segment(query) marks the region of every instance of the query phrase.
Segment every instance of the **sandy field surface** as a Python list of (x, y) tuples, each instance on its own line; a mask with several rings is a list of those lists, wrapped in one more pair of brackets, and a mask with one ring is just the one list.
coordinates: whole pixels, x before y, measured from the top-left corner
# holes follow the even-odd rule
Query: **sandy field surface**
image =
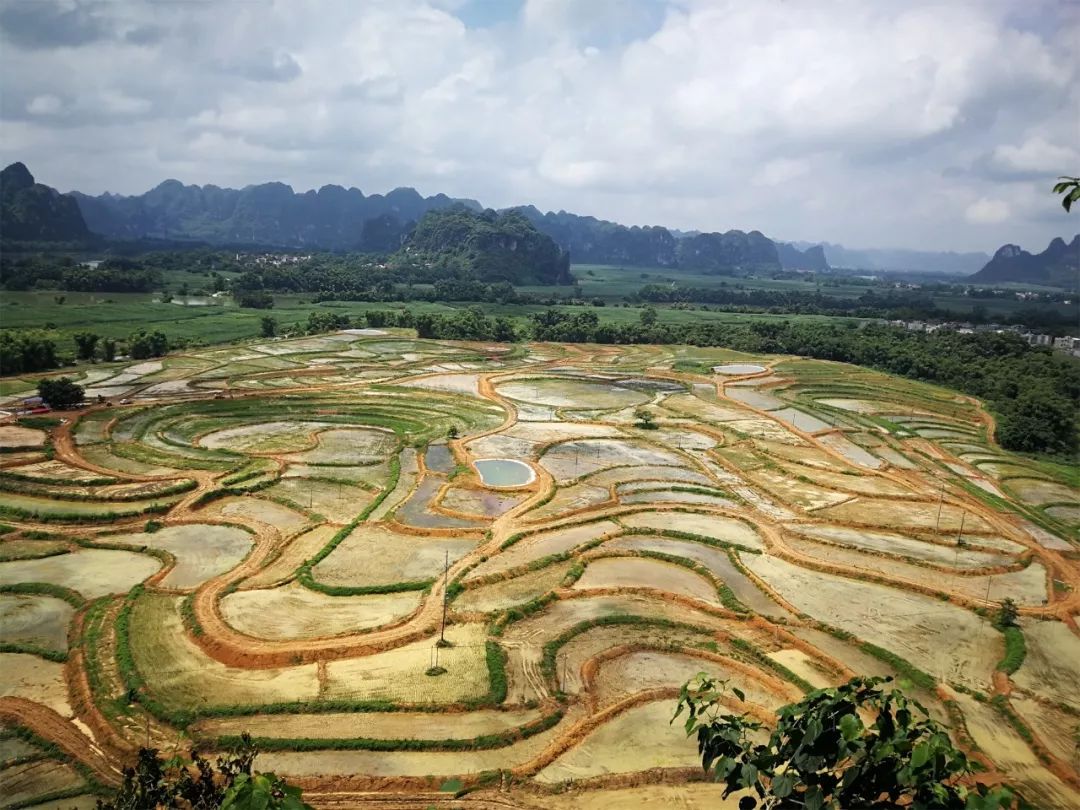
[(712, 584), (700, 575), (688, 569), (658, 560), (628, 557), (624, 558), (605, 558), (592, 561), (582, 576), (573, 587), (582, 590), (618, 587), (637, 588), (651, 588), (684, 595), (712, 604), (719, 604), (719, 599)]
[(184, 589), (193, 587), (233, 568), (245, 557), (252, 547), (252, 536), (247, 532), (238, 528), (216, 525), (189, 524), (165, 527), (153, 533), (110, 536), (108, 542), (125, 544), (135, 547), (145, 546), (164, 550), (176, 557), (176, 564), (160, 583), (165, 587)]
[(854, 634), (861, 639), (893, 651), (938, 678), (965, 684), (972, 688), (985, 689), (998, 658), (997, 649), (990, 643), (997, 633), (988, 622), (970, 612), (921, 594), (803, 569), (779, 559), (763, 555), (744, 555), (743, 563), (798, 609), (824, 622)]
[(50, 596), (9, 594), (0, 593), (0, 644), (24, 644), (56, 651), (66, 651), (68, 627), (75, 609), (65, 601)]
[(75, 590), (88, 599), (112, 593), (123, 593), (161, 568), (161, 562), (154, 557), (120, 550), (81, 548), (71, 553), (47, 558), (22, 560), (0, 563), (0, 585), (28, 582), (52, 583)]
[(330, 596), (292, 583), (282, 587), (266, 590), (242, 590), (228, 595), (221, 601), (221, 612), (226, 621), (238, 631), (259, 638), (282, 640), (337, 635), (364, 630), (397, 621), (411, 614), (420, 604), (422, 591), (350, 596)]
[(695, 534), (754, 549), (764, 548), (759, 534), (753, 527), (740, 520), (719, 515), (678, 511), (651, 511), (621, 516), (618, 521), (628, 527), (650, 528), (661, 530), (671, 530)]
[(626, 773), (650, 767), (700, 767), (694, 740), (688, 739), (681, 725), (669, 723), (675, 708), (675, 700), (655, 702), (632, 708), (606, 723), (537, 774), (536, 780), (542, 784), (552, 784), (607, 774)]

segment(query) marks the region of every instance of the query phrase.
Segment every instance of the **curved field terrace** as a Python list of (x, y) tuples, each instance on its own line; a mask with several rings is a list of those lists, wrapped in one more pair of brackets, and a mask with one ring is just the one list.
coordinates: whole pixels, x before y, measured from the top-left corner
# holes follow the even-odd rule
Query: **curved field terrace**
[[(700, 671), (726, 679), (746, 693), (747, 711), (764, 718), (814, 687), (844, 682), (855, 674), (892, 675), (997, 779), (1019, 790), (1031, 806), (1053, 810), (1080, 806), (1075, 736), (1080, 719), (1080, 512), (1075, 485), (1048, 465), (1004, 451), (994, 442), (994, 421), (978, 402), (946, 390), (840, 364), (699, 348), (536, 344), (496, 353), (486, 344), (415, 339), (403, 331), (352, 330), (330, 335), (211, 349), (90, 372), (103, 390), (123, 391), (124, 403), (97, 403), (48, 428), (9, 417), (0, 427), (0, 776), (20, 808), (60, 797), (86, 808), (141, 744), (221, 751), (247, 730), (262, 750), (258, 764), (300, 784), (314, 806), (567, 808), (726, 806), (702, 779), (694, 741), (670, 724), (680, 684)], [(1018, 629), (1006, 636), (991, 620), (1005, 597), (1019, 605)]]

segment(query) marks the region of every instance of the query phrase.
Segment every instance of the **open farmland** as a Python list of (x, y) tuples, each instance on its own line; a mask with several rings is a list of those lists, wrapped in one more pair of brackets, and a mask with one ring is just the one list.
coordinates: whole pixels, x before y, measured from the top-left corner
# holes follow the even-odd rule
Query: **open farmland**
[[(515, 349), (363, 330), (290, 340), (256, 341), (90, 372), (112, 397), (43, 428), (8, 418), (0, 428), (0, 773), (25, 807), (61, 794), (80, 808), (144, 742), (219, 751), (248, 729), (262, 750), (259, 763), (301, 785), (313, 805), (347, 806), (350, 794), (385, 792), (395, 808), (440, 803), (439, 790), (475, 789), (461, 805), (521, 807), (725, 806), (708, 786), (676, 784), (701, 778), (694, 742), (669, 723), (681, 682), (703, 670), (744, 690), (747, 711), (763, 718), (815, 686), (842, 683), (855, 674), (892, 675), (999, 778), (1047, 810), (1080, 806), (1080, 765), (1075, 750), (1080, 682), (1080, 492), (1051, 465), (1004, 451), (994, 442), (995, 421), (979, 402), (949, 391), (842, 364), (701, 348), (538, 344)], [(1016, 601), (1027, 656), (1011, 660), (992, 617), (1005, 597)], [(526, 484), (487, 486), (475, 467), (478, 460), (513, 460), (529, 466)]]

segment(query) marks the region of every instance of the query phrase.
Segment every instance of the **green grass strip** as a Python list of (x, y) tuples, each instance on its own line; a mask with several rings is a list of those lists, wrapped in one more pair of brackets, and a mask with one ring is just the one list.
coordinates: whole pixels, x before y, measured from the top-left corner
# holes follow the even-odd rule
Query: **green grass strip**
[(728, 641), (732, 647), (750, 657), (765, 667), (774, 671), (786, 680), (800, 688), (803, 692), (807, 693), (817, 690), (815, 686), (782, 664), (771, 658), (750, 642), (740, 638), (733, 637)]
[(507, 654), (497, 642), (489, 640), (485, 642), (485, 658), (489, 675), (489, 689), (488, 702), (493, 705), (499, 705), (505, 701), (507, 694), (507, 680), (505, 666), (507, 659)]
[(933, 689), (937, 682), (931, 675), (919, 669), (902, 657), (888, 650), (868, 642), (862, 641), (859, 645), (859, 649), (892, 667), (899, 675), (918, 687), (929, 690)]
[[(555, 726), (564, 717), (564, 712), (560, 709), (520, 728), (468, 738), (422, 739), (338, 738), (254, 738), (253, 742), (260, 751), (287, 751), (354, 750), (383, 752), (404, 751), (432, 751), (455, 752), (486, 750), (502, 748), (544, 732)], [(222, 736), (213, 740), (213, 748), (222, 750), (238, 746), (241, 740), (240, 736)]]
[(710, 631), (705, 628), (673, 620), (656, 617), (645, 617), (628, 614), (614, 614), (584, 621), (566, 630), (558, 636), (546, 643), (543, 647), (540, 668), (543, 676), (550, 686), (554, 694), (563, 694), (557, 682), (557, 656), (560, 649), (575, 637), (595, 628), (621, 626), (656, 627), (710, 635)]
[(1005, 643), (1005, 655), (997, 665), (997, 669), (1010, 675), (1016, 672), (1022, 665), (1026, 657), (1026, 642), (1021, 629), (1016, 626), (1007, 626), (1000, 629), (1004, 637)]
[(0, 593), (50, 596), (64, 601), (76, 608), (81, 607), (86, 601), (79, 593), (71, 589), (51, 583), (27, 582), (0, 585)]
[(66, 651), (45, 648), (38, 645), (19, 643), (0, 643), (0, 653), (18, 653), (34, 655), (52, 661), (59, 663), (63, 663), (67, 661), (68, 655)]
[(645, 527), (628, 527), (618, 536), (631, 535), (654, 535), (677, 539), (681, 539), (717, 548), (732, 549), (751, 554), (762, 554), (761, 549), (756, 549), (736, 543), (702, 535), (677, 530), (661, 529), (656, 529)]

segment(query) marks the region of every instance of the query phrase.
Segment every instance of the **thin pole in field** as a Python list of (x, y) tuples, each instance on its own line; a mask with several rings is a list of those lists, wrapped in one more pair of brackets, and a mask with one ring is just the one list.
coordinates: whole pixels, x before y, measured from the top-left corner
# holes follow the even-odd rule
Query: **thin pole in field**
[(444, 589), (443, 602), (442, 619), (440, 635), (440, 644), (445, 644), (445, 631), (448, 603), (448, 591), (447, 584), (448, 570), (448, 550), (446, 550), (444, 564)]
[(945, 484), (942, 480), (939, 496), (939, 500), (935, 525), (935, 531), (938, 531), (940, 527), (940, 518), (942, 509)]

